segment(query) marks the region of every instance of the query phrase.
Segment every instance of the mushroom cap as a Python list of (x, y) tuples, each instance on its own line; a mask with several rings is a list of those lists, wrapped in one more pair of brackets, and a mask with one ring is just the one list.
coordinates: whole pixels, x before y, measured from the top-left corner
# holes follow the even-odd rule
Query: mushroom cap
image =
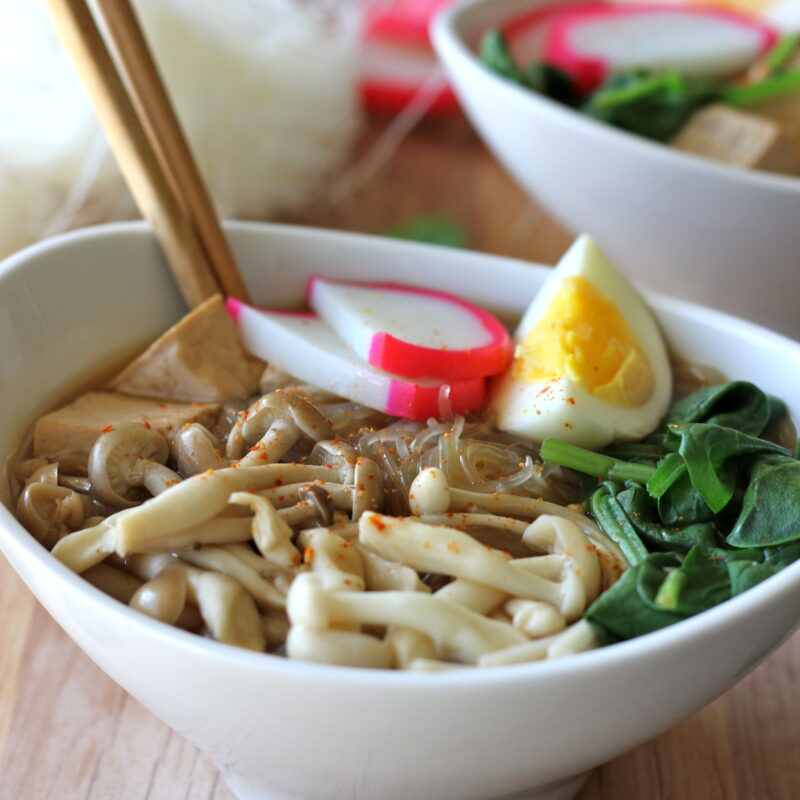
[(63, 535), (78, 529), (84, 521), (84, 505), (79, 494), (70, 489), (47, 483), (35, 482), (28, 484), (18, 500), (16, 511), (16, 516), (28, 531), (46, 548), (51, 549)]
[(318, 408), (298, 394), (282, 390), (276, 390), (258, 400), (256, 409), (242, 423), (242, 434), (245, 440), (251, 443), (257, 442), (266, 432), (273, 422), (280, 419), (293, 424), (304, 434), (315, 441), (335, 438), (335, 434), (330, 424)]
[(99, 436), (92, 448), (89, 459), (89, 475), (94, 496), (103, 502), (117, 508), (132, 507), (142, 500), (130, 491), (142, 485), (148, 461), (154, 461), (164, 465), (169, 456), (169, 446), (167, 440), (161, 433), (140, 423), (124, 423), (115, 425)]
[(422, 469), (411, 484), (409, 496), (409, 503), (412, 514), (419, 515), (427, 513), (436, 514), (442, 514), (449, 510), (451, 501), (450, 488), (447, 477), (443, 471), (435, 467)]
[(187, 423), (174, 434), (171, 441), (172, 452), (177, 465), (178, 472), (187, 477), (212, 469), (217, 469), (229, 466), (228, 462), (222, 455), (222, 449), (216, 438), (206, 427), (199, 423)]

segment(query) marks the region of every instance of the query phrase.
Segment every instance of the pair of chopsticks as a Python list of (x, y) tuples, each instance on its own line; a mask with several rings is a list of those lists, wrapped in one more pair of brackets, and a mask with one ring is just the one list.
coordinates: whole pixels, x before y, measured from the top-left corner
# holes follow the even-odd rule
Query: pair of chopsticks
[(83, 83), (122, 172), (143, 216), (148, 219), (181, 291), (190, 308), (219, 292), (247, 301), (247, 293), (219, 220), (155, 65), (130, 0), (95, 0), (96, 10), (114, 54), (109, 49), (86, 0), (47, 0), (51, 17)]

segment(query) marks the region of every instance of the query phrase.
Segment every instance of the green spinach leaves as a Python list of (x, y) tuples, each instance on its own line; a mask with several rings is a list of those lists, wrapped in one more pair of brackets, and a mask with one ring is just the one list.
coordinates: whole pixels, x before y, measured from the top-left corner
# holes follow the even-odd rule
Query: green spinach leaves
[(616, 641), (652, 631), (712, 607), (756, 585), (800, 557), (800, 463), (788, 449), (761, 437), (785, 412), (785, 405), (750, 383), (737, 381), (701, 390), (679, 401), (669, 410), (661, 427), (643, 442), (611, 446), (605, 453), (595, 453), (551, 439), (542, 443), (542, 458), (582, 472), (596, 481), (587, 494), (588, 509), (604, 532), (618, 545), (632, 566), (617, 583), (599, 597), (585, 614), (604, 641)]

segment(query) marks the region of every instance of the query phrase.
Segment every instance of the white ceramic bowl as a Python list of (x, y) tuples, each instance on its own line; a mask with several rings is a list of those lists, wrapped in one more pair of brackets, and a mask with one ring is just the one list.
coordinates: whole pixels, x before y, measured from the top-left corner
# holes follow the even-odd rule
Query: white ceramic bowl
[(638, 285), (707, 304), (752, 320), (800, 339), (800, 223), (800, 179), (731, 167), (684, 153), (607, 126), (518, 86), (489, 71), (478, 61), (474, 50), (482, 32), (554, 0), (466, 0), (448, 8), (436, 18), (432, 30), (434, 44), (467, 115), (500, 162), (543, 207), (573, 233), (589, 232)]
[[(152, 712), (213, 757), (239, 798), (402, 800), (409, 798), (475, 800), (493, 797), (571, 798), (585, 772), (668, 728), (733, 685), (791, 631), (800, 617), (800, 562), (735, 600), (666, 630), (624, 644), (547, 663), (437, 674), (408, 674), (312, 665), (235, 649), (158, 623), (107, 597), (57, 562), (0, 506), (0, 547), (37, 597), (92, 659)], [(0, 458), (16, 446), (35, 416), (55, 404), (68, 388), (159, 334), (183, 312), (183, 305), (145, 225), (127, 224), (82, 231), (35, 246), (7, 260), (0, 269)], [(457, 291), (496, 310), (518, 313), (527, 305), (547, 271), (503, 258), (361, 236), (270, 225), (237, 224), (230, 227), (232, 242), (256, 302), (277, 306), (298, 304), (309, 272), (352, 278), (399, 279)], [(752, 325), (684, 302), (655, 298), (657, 315), (674, 350), (786, 398), (796, 418), (800, 418), (800, 345)]]

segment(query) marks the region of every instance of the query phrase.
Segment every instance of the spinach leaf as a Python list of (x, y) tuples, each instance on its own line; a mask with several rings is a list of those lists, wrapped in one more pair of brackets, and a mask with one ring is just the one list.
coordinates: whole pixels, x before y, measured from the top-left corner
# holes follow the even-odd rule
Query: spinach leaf
[(485, 33), (480, 42), (478, 55), (483, 64), (500, 75), (531, 90), (564, 104), (573, 105), (577, 102), (578, 96), (574, 83), (570, 75), (558, 68), (543, 62), (537, 62), (522, 69), (516, 62), (508, 46), (507, 40), (499, 30), (490, 30)]
[(649, 556), (637, 566), (629, 568), (615, 584), (600, 595), (585, 613), (584, 618), (589, 621), (602, 643), (606, 643), (633, 638), (668, 626), (684, 618), (682, 614), (665, 609), (655, 602), (660, 587), (667, 575), (667, 570), (678, 568), (679, 562), (674, 554), (656, 553)]
[(639, 564), (647, 558), (648, 552), (631, 521), (617, 499), (617, 484), (607, 481), (601, 484), (591, 497), (590, 504), (591, 512), (606, 535), (615, 542), (631, 565)]
[(769, 455), (757, 459), (751, 467), (749, 482), (742, 501), (741, 511), (727, 539), (728, 544), (737, 547), (745, 547), (777, 545), (800, 539), (800, 462), (791, 457)]
[[(785, 544), (766, 548), (762, 552), (765, 563), (773, 564), (783, 568), (787, 566), (800, 558), (800, 541), (796, 540)], [(748, 549), (742, 552), (749, 552)], [(733, 551), (737, 553), (743, 551)]]
[(659, 141), (667, 141), (679, 131), (697, 109), (718, 99), (720, 95), (720, 87), (704, 79), (681, 75), (676, 70), (651, 71), (637, 68), (613, 75), (606, 83), (593, 93), (582, 107), (583, 112), (596, 119), (636, 134)]
[(692, 485), (709, 508), (715, 513), (721, 511), (734, 496), (737, 468), (736, 459), (759, 453), (776, 453), (789, 456), (789, 451), (770, 442), (745, 434), (738, 430), (705, 423), (674, 423), (669, 426), (669, 435), (680, 437), (679, 453), (683, 458)]
[(683, 553), (696, 546), (713, 547), (717, 545), (716, 526), (710, 522), (673, 526), (662, 524), (658, 517), (658, 511), (652, 499), (641, 486), (632, 485), (617, 493), (616, 499), (644, 543), (651, 549), (673, 551)]
[(516, 63), (509, 49), (504, 35), (498, 30), (493, 29), (486, 32), (481, 39), (479, 46), (478, 55), (481, 62), (490, 69), (512, 81), (521, 84), (526, 85), (525, 75)]
[(732, 561), (728, 566), (730, 584), (731, 588), (731, 596), (735, 596), (744, 592), (780, 571), (783, 567), (772, 564), (759, 563), (748, 561)]
[(685, 577), (684, 589), (681, 593), (676, 610), (688, 617), (718, 605), (731, 597), (730, 578), (727, 564), (707, 555), (709, 548), (695, 547), (690, 550), (679, 569)]
[(785, 413), (786, 409), (783, 402), (766, 394), (752, 383), (741, 381), (733, 381), (727, 383), (705, 388), (695, 392), (674, 404), (667, 414), (666, 423), (702, 422), (736, 429), (747, 434), (758, 436), (773, 422)]
[(677, 481), (675, 481), (666, 493), (658, 498), (659, 514), (664, 525), (682, 525), (708, 523), (716, 519), (717, 515), (711, 510), (692, 483), (687, 470)]

